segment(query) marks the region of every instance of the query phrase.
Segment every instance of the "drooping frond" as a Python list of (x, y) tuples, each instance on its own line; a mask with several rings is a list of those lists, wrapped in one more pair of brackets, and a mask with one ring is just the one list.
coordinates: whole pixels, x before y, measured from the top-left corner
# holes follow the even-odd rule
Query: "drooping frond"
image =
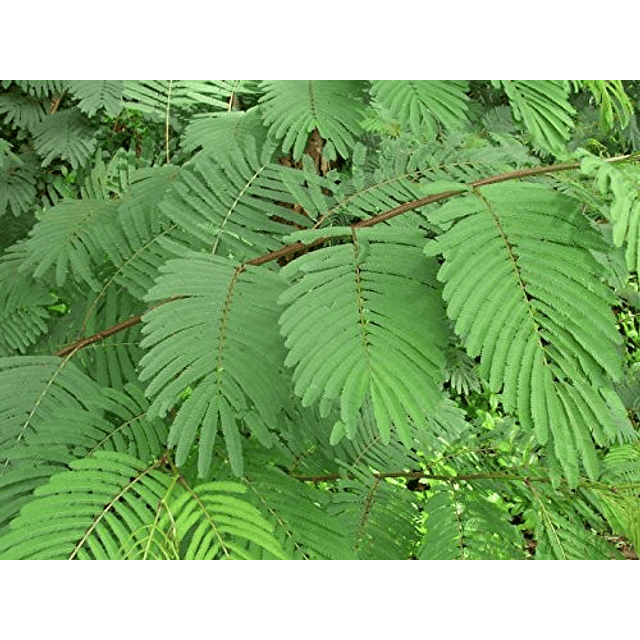
[[(461, 137), (453, 135), (447, 137), (446, 144), (419, 144), (404, 137), (389, 142), (375, 155), (367, 152), (363, 144), (356, 144), (353, 155), (352, 179), (343, 181), (335, 191), (336, 203), (328, 211), (326, 217), (332, 221), (344, 215), (350, 221), (354, 218), (364, 219), (397, 207), (409, 201), (456, 188), (464, 188), (465, 183), (469, 183), (492, 173), (498, 173), (537, 164), (538, 160), (527, 154), (525, 146), (515, 142), (492, 144), (479, 138), (477, 145), (469, 147)], [(418, 225), (429, 228), (428, 209), (412, 211), (394, 219), (392, 224), (413, 227)]]
[(16, 80), (15, 83), (26, 93), (41, 99), (62, 94), (68, 87), (68, 82), (63, 80)]
[[(494, 136), (489, 141), (479, 136), (470, 143), (469, 137), (461, 134), (449, 134), (442, 144), (401, 145), (400, 140), (389, 147), (389, 151), (382, 156), (381, 164), (394, 171), (403, 170), (413, 172), (420, 178), (422, 183), (442, 181), (472, 182), (489, 174), (494, 174), (539, 164), (539, 160), (530, 154), (526, 146), (513, 138)], [(406, 170), (401, 166), (405, 162)]]
[(53, 160), (58, 158), (69, 162), (74, 169), (83, 166), (93, 154), (96, 147), (95, 132), (87, 118), (76, 110), (72, 109), (65, 109), (48, 116), (41, 121), (33, 130), (34, 138), (34, 146), (37, 153), (43, 157), (42, 163), (45, 167)]
[(46, 482), (53, 474), (66, 469), (68, 464), (77, 458), (83, 458), (101, 450), (125, 452), (147, 462), (163, 454), (169, 428), (162, 421), (146, 419), (148, 404), (140, 388), (132, 384), (128, 384), (125, 392), (103, 387), (101, 394), (93, 397), (95, 403), (90, 410), (82, 406), (65, 405), (54, 408), (49, 417), (44, 417), (37, 430), (29, 430), (16, 445), (1, 452), (6, 459), (6, 464), (0, 479), (0, 530), (17, 515), (22, 505), (30, 500), (34, 488)]
[(117, 213), (110, 222), (99, 229), (102, 249), (115, 269), (106, 286), (117, 285), (125, 288), (141, 300), (153, 284), (158, 272), (158, 268), (174, 254), (159, 243), (162, 239), (171, 238), (177, 239), (181, 235), (173, 230), (172, 226), (159, 209), (159, 205), (172, 189), (179, 176), (179, 171), (171, 165), (142, 169), (132, 172), (127, 190), (123, 193), (118, 205)]
[(603, 485), (591, 487), (591, 492), (595, 494), (599, 505), (615, 533), (623, 535), (631, 542), (636, 550), (640, 548), (640, 442), (633, 443), (612, 448), (605, 457), (603, 464)]
[(246, 492), (245, 486), (230, 482), (215, 482), (186, 489), (173, 477), (160, 469), (162, 460), (149, 465), (124, 453), (97, 452), (91, 457), (70, 463), (71, 470), (54, 475), (49, 482), (37, 488), (34, 493), (35, 499), (23, 507), (20, 516), (13, 520), (9, 531), (0, 538), (0, 559), (137, 559), (163, 557), (177, 557), (186, 559), (233, 558), (250, 558), (249, 544), (264, 548), (275, 557), (285, 557), (271, 532), (273, 528), (255, 507), (238, 496)]
[(247, 137), (240, 141), (228, 137), (225, 144), (209, 153), (201, 152), (183, 169), (171, 193), (160, 206), (168, 217), (209, 250), (224, 255), (233, 255), (239, 260), (244, 260), (281, 247), (280, 238), (292, 228), (276, 220), (290, 220), (296, 224), (306, 226), (310, 224), (306, 217), (295, 213), (284, 204), (296, 202), (283, 180), (287, 175), (290, 182), (299, 184), (305, 179), (300, 172), (260, 158), (253, 137)]
[[(71, 363), (50, 356), (13, 356), (0, 359), (0, 460), (4, 460), (2, 451), (13, 446), (21, 441), (29, 431), (36, 430), (43, 421), (51, 416), (54, 410), (66, 406), (83, 406), (91, 410), (95, 405), (99, 389), (93, 381), (82, 373)], [(0, 464), (0, 475), (4, 469)]]
[(0, 530), (4, 528), (8, 520), (15, 515), (23, 503), (27, 502), (33, 488), (44, 481), (68, 459), (63, 456), (61, 461), (59, 445), (43, 456), (42, 451), (32, 456), (26, 445), (31, 437), (38, 435), (46, 422), (60, 410), (75, 408), (90, 411), (98, 410), (99, 387), (72, 364), (53, 357), (20, 356), (0, 358)]
[(100, 109), (104, 109), (108, 116), (114, 117), (118, 115), (122, 108), (123, 82), (120, 80), (78, 80), (69, 82), (69, 88), (74, 97), (80, 100), (78, 104), (78, 108), (90, 117), (96, 114)]
[(354, 219), (366, 219), (372, 216), (394, 208), (406, 202), (423, 197), (418, 180), (417, 172), (406, 168), (406, 163), (397, 171), (389, 170), (384, 166), (380, 168), (376, 166), (374, 172), (366, 165), (371, 159), (363, 144), (356, 144), (353, 154), (353, 169), (351, 179), (342, 183), (336, 191), (336, 203), (326, 211), (325, 218), (334, 223), (339, 221), (350, 222)]
[[(285, 153), (291, 150), (294, 161), (299, 160), (303, 153), (310, 133), (317, 128), (321, 137), (328, 141), (342, 158), (349, 158), (356, 139), (362, 132), (361, 123), (365, 83), (357, 81), (331, 81), (325, 80), (315, 81), (288, 80), (263, 82), (262, 87), (264, 94), (260, 101), (264, 115), (264, 121), (272, 135), (282, 140), (282, 147)], [(332, 160), (330, 151), (325, 147), (323, 152)]]
[(4, 123), (8, 124), (16, 129), (26, 129), (33, 132), (40, 123), (46, 117), (47, 113), (43, 104), (40, 100), (15, 90), (0, 94), (0, 115), (4, 115)]
[(248, 490), (246, 495), (274, 526), (274, 534), (289, 557), (296, 559), (355, 559), (355, 555), (341, 519), (334, 514), (329, 513), (331, 498), (326, 492), (292, 478), (273, 466), (274, 455), (270, 452), (268, 458), (256, 447), (252, 447), (252, 464), (246, 469), (243, 481)]
[(600, 108), (600, 123), (604, 130), (611, 129), (617, 121), (622, 128), (627, 127), (634, 113), (634, 106), (632, 101), (626, 93), (621, 80), (584, 80), (579, 83), (588, 89), (594, 97), (596, 105)]
[(538, 184), (497, 185), (476, 190), (472, 196), (445, 204), (431, 219), (449, 229), (425, 248), (429, 256), (441, 252), (445, 259), (438, 276), (445, 284), (443, 294), (456, 330), (471, 357), (481, 356), (481, 370), (494, 392), (502, 391), (503, 402), (508, 411), (515, 409), (522, 426), (535, 432), (539, 444), (550, 444), (571, 483), (577, 482), (579, 459), (592, 479), (599, 475), (594, 443), (601, 445), (631, 435), (626, 413), (610, 382), (621, 379), (620, 340), (611, 311), (612, 293), (599, 279), (600, 266), (590, 251), (603, 248), (603, 241), (579, 212), (577, 203)]
[(556, 492), (549, 491), (547, 487), (531, 487), (531, 505), (525, 512), (525, 526), (533, 532), (536, 541), (535, 558), (542, 560), (566, 560), (587, 558), (598, 559), (620, 559), (621, 555), (613, 543), (597, 533), (606, 529), (603, 517), (596, 511), (579, 495), (572, 500), (567, 500), (565, 496)]
[[(170, 503), (160, 524), (160, 529), (168, 530), (173, 538), (180, 542), (180, 558), (188, 560), (225, 559), (252, 559), (263, 558), (266, 551), (268, 559), (288, 559), (273, 533), (274, 527), (255, 506), (246, 500), (247, 488), (235, 482), (215, 481), (184, 490), (177, 486), (175, 499)], [(138, 542), (138, 548), (143, 546)]]
[(421, 233), (414, 231), (386, 229), (343, 230), (350, 241), (310, 252), (286, 266), (282, 271), (292, 284), (279, 300), (287, 307), (281, 315), (280, 324), (289, 352), (285, 364), (294, 368), (295, 391), (305, 407), (317, 402), (340, 403), (341, 421), (335, 428), (351, 435), (355, 434), (359, 412), (367, 396), (371, 401), (378, 428), (384, 443), (389, 442), (392, 423), (408, 447), (411, 440), (408, 418), (423, 424), (425, 412), (433, 408), (440, 398), (443, 334), (442, 310), (439, 293), (434, 287), (435, 263), (420, 258)]
[(49, 317), (48, 306), (54, 303), (55, 299), (49, 291), (38, 283), (29, 275), (19, 272), (25, 256), (24, 243), (10, 248), (0, 259), (0, 299), (4, 301), (0, 313), (0, 356), (16, 355), (18, 353), (25, 353), (28, 346), (34, 344), (47, 329), (46, 321)]
[(177, 405), (181, 395), (187, 392), (189, 397), (181, 404), (174, 420), (169, 438), (169, 446), (177, 445), (176, 462), (182, 465), (199, 431), (199, 472), (204, 477), (211, 463), (216, 433), (222, 432), (233, 469), (240, 476), (242, 472), (242, 444), (241, 429), (248, 429), (266, 446), (273, 441), (268, 429), (277, 427), (277, 415), (287, 396), (286, 382), (279, 375), (283, 347), (278, 332), (275, 302), (284, 285), (273, 271), (251, 267), (241, 271), (230, 259), (191, 252), (183, 258), (170, 261), (160, 269), (162, 275), (146, 297), (150, 302), (180, 297), (145, 314), (142, 347), (151, 349), (142, 359), (141, 380), (150, 380), (146, 394), (155, 397), (149, 415), (165, 415), (167, 410)]
[(400, 438), (398, 433), (392, 432), (388, 442), (384, 441), (381, 436), (371, 402), (367, 397), (357, 417), (357, 426), (355, 432), (348, 437), (341, 437), (346, 435), (344, 429), (334, 430), (330, 440), (333, 457), (340, 461), (339, 468), (342, 472), (349, 465), (362, 468), (366, 467), (371, 470), (371, 475), (391, 469), (396, 470), (407, 470), (416, 468), (420, 465), (416, 452), (421, 439), (425, 436), (431, 425), (430, 420), (433, 412), (428, 412), (426, 422), (409, 422), (411, 448), (407, 447), (407, 443)]
[(116, 217), (117, 205), (112, 202), (92, 200), (78, 200), (74, 201), (64, 201), (46, 211), (32, 230), (25, 244), (27, 255), (21, 269), (33, 269), (34, 278), (42, 277), (53, 265), (57, 286), (63, 286), (70, 270), (79, 282), (85, 282), (91, 287), (97, 290), (101, 285), (95, 276), (95, 268), (102, 263), (103, 255), (101, 232)]
[(36, 278), (41, 277), (54, 265), (57, 286), (64, 285), (69, 269), (79, 283), (85, 282), (96, 291), (101, 287), (95, 275), (97, 271), (102, 270), (106, 257), (112, 262), (116, 270), (112, 277), (117, 284), (129, 288), (134, 295), (143, 296), (153, 282), (159, 265), (171, 254), (155, 242), (168, 225), (156, 207), (177, 174), (176, 168), (169, 166), (135, 170), (132, 158), (126, 153), (115, 157), (107, 166), (98, 161), (82, 188), (82, 199), (72, 201), (64, 200), (42, 214), (26, 242), (27, 255), (21, 270), (35, 267), (34, 274)]
[(239, 142), (247, 136), (251, 136), (260, 142), (265, 142), (267, 130), (262, 120), (261, 111), (257, 105), (246, 111), (219, 111), (203, 114), (196, 114), (185, 128), (181, 143), (182, 149), (189, 152), (202, 149), (209, 155), (214, 154), (218, 148), (227, 144), (229, 138), (234, 136)]
[(416, 525), (418, 510), (402, 481), (394, 483), (372, 476), (367, 468), (351, 467), (351, 477), (340, 479), (337, 483), (329, 513), (341, 520), (345, 532), (358, 559), (371, 560), (396, 559), (409, 559), (416, 551), (420, 538)]
[(626, 263), (629, 270), (640, 274), (640, 167), (635, 163), (626, 163), (620, 167), (584, 152), (581, 164), (581, 172), (589, 176), (594, 176), (596, 185), (602, 194), (611, 197), (610, 205), (601, 209), (612, 224), (613, 242), (615, 246), (625, 248)]
[(445, 396), (433, 412), (428, 414), (426, 428), (419, 431), (418, 435), (420, 447), (423, 451), (436, 452), (443, 449), (450, 444), (462, 441), (466, 443), (471, 442), (470, 434), (477, 434), (477, 429), (468, 420), (463, 409), (458, 406), (449, 398)]
[(423, 541), (419, 558), (426, 560), (479, 559), (489, 560), (510, 559), (523, 559), (522, 541), (516, 529), (509, 525), (509, 515), (504, 502), (497, 493), (484, 491), (479, 487), (453, 485), (438, 485), (424, 507), (428, 517), (426, 522), (427, 532)]
[(437, 132), (437, 123), (442, 123), (449, 129), (459, 128), (465, 124), (467, 117), (467, 105), (469, 100), (467, 96), (468, 84), (464, 81), (430, 81), (378, 80), (371, 83), (371, 92), (375, 99), (382, 105), (405, 127), (416, 134), (423, 130), (427, 132), (429, 139), (434, 139)]
[[(32, 208), (36, 195), (36, 175), (38, 166), (33, 153), (16, 154), (8, 149), (6, 154), (0, 154), (0, 218), (10, 211), (16, 217)], [(0, 140), (0, 147), (7, 141)], [(1, 223), (6, 226), (6, 220)]]
[(497, 83), (503, 87), (508, 97), (515, 119), (522, 123), (535, 142), (543, 149), (555, 153), (563, 153), (573, 124), (574, 109), (568, 101), (568, 86), (565, 81), (549, 80), (542, 80), (522, 81), (501, 81)]
[[(147, 162), (136, 157), (134, 151), (126, 151), (120, 148), (106, 164), (98, 154), (83, 184), (80, 188), (80, 193), (83, 199), (103, 200), (107, 201), (122, 198), (132, 182), (137, 171), (146, 168)], [(154, 167), (159, 171), (163, 170), (168, 171), (171, 167)]]
[(167, 117), (172, 115), (174, 110), (189, 112), (201, 110), (204, 105), (209, 109), (226, 110), (229, 106), (231, 100), (238, 88), (235, 81), (177, 81), (156, 80), (152, 81), (124, 81), (124, 92), (125, 106), (144, 113), (154, 119), (164, 121)]
[[(46, 460), (47, 452), (58, 449), (66, 451), (67, 463), (77, 457), (86, 457), (98, 450), (103, 450), (127, 453), (143, 461), (149, 462), (163, 452), (168, 431), (166, 424), (159, 420), (147, 418), (148, 402), (139, 386), (129, 382), (123, 391), (103, 386), (100, 395), (95, 397), (96, 405), (90, 410), (83, 407), (56, 408), (51, 417), (44, 421), (35, 435), (31, 435), (25, 439), (26, 450), (20, 457)], [(59, 459), (64, 459), (66, 455), (59, 453)]]

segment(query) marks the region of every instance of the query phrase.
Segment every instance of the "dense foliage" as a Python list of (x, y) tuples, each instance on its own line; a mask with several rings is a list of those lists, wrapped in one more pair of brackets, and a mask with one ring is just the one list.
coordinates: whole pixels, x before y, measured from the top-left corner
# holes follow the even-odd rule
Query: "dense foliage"
[(640, 376), (637, 356), (640, 254), (640, 137), (636, 113), (640, 83), (613, 81), (1, 81), (0, 104), (0, 558), (10, 558), (587, 559), (634, 557), (640, 543)]

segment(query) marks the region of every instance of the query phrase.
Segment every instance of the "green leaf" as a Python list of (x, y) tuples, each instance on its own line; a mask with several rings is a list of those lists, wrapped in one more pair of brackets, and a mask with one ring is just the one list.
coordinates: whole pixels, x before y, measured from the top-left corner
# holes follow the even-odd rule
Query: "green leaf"
[[(285, 364), (294, 367), (294, 388), (305, 406), (325, 398), (339, 402), (342, 422), (347, 434), (353, 434), (359, 411), (366, 397), (370, 396), (377, 414), (380, 434), (388, 443), (390, 423), (393, 422), (407, 445), (410, 440), (407, 429), (407, 415), (419, 423), (438, 400), (443, 361), (442, 348), (444, 337), (438, 291), (434, 287), (434, 264), (420, 257), (420, 236), (414, 232), (388, 229), (363, 229), (354, 234), (351, 243), (328, 247), (309, 253), (287, 266), (282, 272), (292, 284), (279, 300), (285, 307), (279, 322), (289, 351)], [(359, 260), (362, 244), (367, 244), (369, 253), (363, 260)]]
[(354, 81), (313, 81), (290, 80), (263, 82), (262, 87), (264, 94), (260, 101), (263, 109), (264, 121), (272, 135), (283, 140), (282, 145), (285, 153), (291, 152), (295, 162), (302, 157), (310, 133), (317, 128), (321, 137), (334, 144), (337, 151), (344, 158), (348, 158), (357, 138), (362, 132), (360, 121), (363, 109), (362, 98), (365, 83)]
[(147, 297), (149, 302), (177, 298), (145, 314), (142, 347), (150, 350), (142, 359), (141, 380), (149, 380), (147, 395), (155, 398), (148, 412), (155, 416), (164, 416), (169, 409), (178, 405), (183, 389), (191, 387), (191, 394), (179, 408), (169, 436), (169, 446), (177, 445), (176, 461), (179, 466), (185, 461), (196, 434), (200, 432), (199, 471), (203, 477), (211, 465), (213, 438), (218, 430), (223, 432), (234, 471), (240, 476), (242, 472), (241, 441), (238, 422), (248, 415), (256, 416), (267, 429), (250, 423), (246, 425), (266, 445), (272, 444), (269, 430), (277, 427), (277, 416), (286, 399), (286, 388), (278, 374), (282, 345), (277, 329), (277, 310), (274, 302), (284, 286), (272, 271), (249, 267), (241, 272), (229, 259), (192, 253), (161, 266), (161, 275)]
[(523, 425), (534, 430), (540, 444), (550, 442), (573, 485), (577, 479), (577, 450), (582, 454), (582, 461), (590, 477), (598, 475), (590, 439), (602, 433), (593, 425), (588, 435), (582, 425), (599, 424), (609, 442), (621, 437), (632, 437), (622, 404), (613, 405), (606, 403), (601, 392), (621, 377), (620, 340), (610, 308), (615, 298), (599, 278), (600, 267), (590, 251), (603, 246), (603, 241), (578, 211), (577, 202), (537, 184), (500, 184), (482, 188), (475, 195), (443, 205), (433, 219), (448, 230), (425, 248), (428, 254), (442, 253), (446, 261), (439, 271), (449, 316), (455, 321), (455, 332), (461, 337), (470, 356), (481, 356), (481, 373), (488, 377), (493, 392), (501, 391), (506, 410), (515, 410)]

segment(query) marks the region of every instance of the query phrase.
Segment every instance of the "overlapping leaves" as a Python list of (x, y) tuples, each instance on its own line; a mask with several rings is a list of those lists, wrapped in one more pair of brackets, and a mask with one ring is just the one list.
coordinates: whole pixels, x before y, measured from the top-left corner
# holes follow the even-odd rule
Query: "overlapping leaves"
[(176, 478), (161, 470), (161, 460), (149, 466), (128, 454), (104, 451), (70, 463), (71, 470), (54, 475), (49, 482), (36, 489), (34, 498), (11, 524), (11, 530), (0, 538), (0, 559), (156, 559), (173, 558), (196, 559), (249, 559), (257, 555), (254, 549), (266, 550), (274, 558), (285, 558), (284, 554), (271, 532), (273, 527), (256, 508), (241, 497), (247, 488), (232, 482), (213, 482), (190, 488), (178, 483)]
[(511, 184), (485, 187), (466, 198), (445, 204), (432, 218), (448, 230), (426, 248), (428, 255), (441, 253), (446, 259), (437, 276), (445, 283), (444, 292), (448, 314), (455, 322), (455, 329), (472, 358), (481, 355), (481, 369), (494, 391), (501, 391), (506, 410), (516, 410), (521, 424), (534, 432), (540, 444), (549, 444), (549, 454), (558, 458), (571, 484), (577, 481), (580, 461), (591, 478), (599, 475), (595, 447), (631, 434), (623, 405), (613, 391), (611, 382), (621, 378), (620, 338), (610, 308), (612, 293), (599, 277), (600, 268), (590, 250), (603, 250), (603, 241), (579, 212), (576, 201), (539, 185)]
[(379, 80), (372, 83), (371, 91), (376, 100), (413, 133), (418, 133), (423, 129), (429, 132), (429, 139), (434, 139), (437, 132), (438, 121), (449, 128), (459, 128), (466, 123), (468, 98), (466, 94), (469, 85), (463, 81), (416, 81), (394, 80)]
[(304, 181), (302, 173), (270, 161), (269, 149), (260, 153), (253, 138), (248, 136), (239, 141), (229, 135), (224, 146), (197, 154), (191, 162), (181, 170), (180, 178), (174, 186), (174, 191), (160, 206), (169, 218), (192, 236), (192, 240), (220, 255), (232, 255), (239, 260), (255, 257), (263, 253), (280, 248), (279, 238), (291, 229), (280, 221), (288, 221), (305, 227), (309, 222), (304, 216), (296, 214), (285, 204), (296, 202), (283, 178), (298, 184)]
[(149, 414), (162, 416), (174, 406), (177, 410), (169, 437), (169, 446), (177, 445), (176, 463), (183, 464), (197, 436), (199, 449), (198, 470), (204, 477), (210, 466), (217, 433), (222, 431), (232, 467), (239, 476), (242, 472), (242, 430), (250, 430), (265, 446), (273, 443), (269, 428), (277, 428), (277, 415), (287, 396), (287, 384), (279, 375), (283, 348), (277, 329), (277, 296), (282, 292), (283, 284), (275, 273), (267, 269), (248, 268), (242, 272), (232, 260), (205, 254), (191, 253), (183, 258), (170, 261), (160, 269), (162, 275), (147, 296), (149, 301), (178, 298), (145, 314), (142, 347), (151, 350), (142, 359), (141, 380), (150, 380), (146, 393), (154, 398)]
[(563, 153), (573, 124), (574, 109), (568, 101), (568, 85), (565, 81), (549, 80), (533, 80), (531, 81), (501, 81), (495, 84), (501, 84), (508, 96), (515, 119), (521, 122), (537, 144), (543, 149), (557, 154)]
[(357, 137), (362, 132), (361, 121), (363, 110), (363, 95), (365, 84), (357, 81), (315, 81), (287, 80), (263, 82), (264, 95), (260, 101), (263, 107), (263, 118), (271, 134), (281, 140), (284, 152), (291, 152), (294, 160), (299, 160), (304, 152), (309, 133), (317, 128), (321, 137), (329, 141), (334, 150), (334, 155), (325, 148), (324, 152), (330, 160), (335, 158), (335, 151), (344, 158), (349, 158)]
[(595, 177), (596, 185), (602, 194), (611, 197), (611, 202), (604, 212), (612, 225), (613, 241), (617, 247), (624, 246), (626, 263), (629, 270), (640, 274), (640, 170), (637, 163), (628, 163), (618, 166), (591, 155), (585, 153), (581, 163), (581, 170), (584, 174)]

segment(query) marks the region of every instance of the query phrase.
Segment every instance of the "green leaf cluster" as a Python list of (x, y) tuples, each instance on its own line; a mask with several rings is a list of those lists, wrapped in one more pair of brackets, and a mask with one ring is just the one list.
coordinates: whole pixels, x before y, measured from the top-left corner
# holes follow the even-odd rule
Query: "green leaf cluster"
[[(635, 85), (616, 81), (2, 81), (0, 88), (0, 559), (605, 559), (634, 554), (640, 543), (639, 383), (633, 334), (620, 326), (637, 312), (639, 177), (633, 142)], [(614, 158), (583, 150), (578, 123), (598, 120), (601, 150), (619, 144)]]

